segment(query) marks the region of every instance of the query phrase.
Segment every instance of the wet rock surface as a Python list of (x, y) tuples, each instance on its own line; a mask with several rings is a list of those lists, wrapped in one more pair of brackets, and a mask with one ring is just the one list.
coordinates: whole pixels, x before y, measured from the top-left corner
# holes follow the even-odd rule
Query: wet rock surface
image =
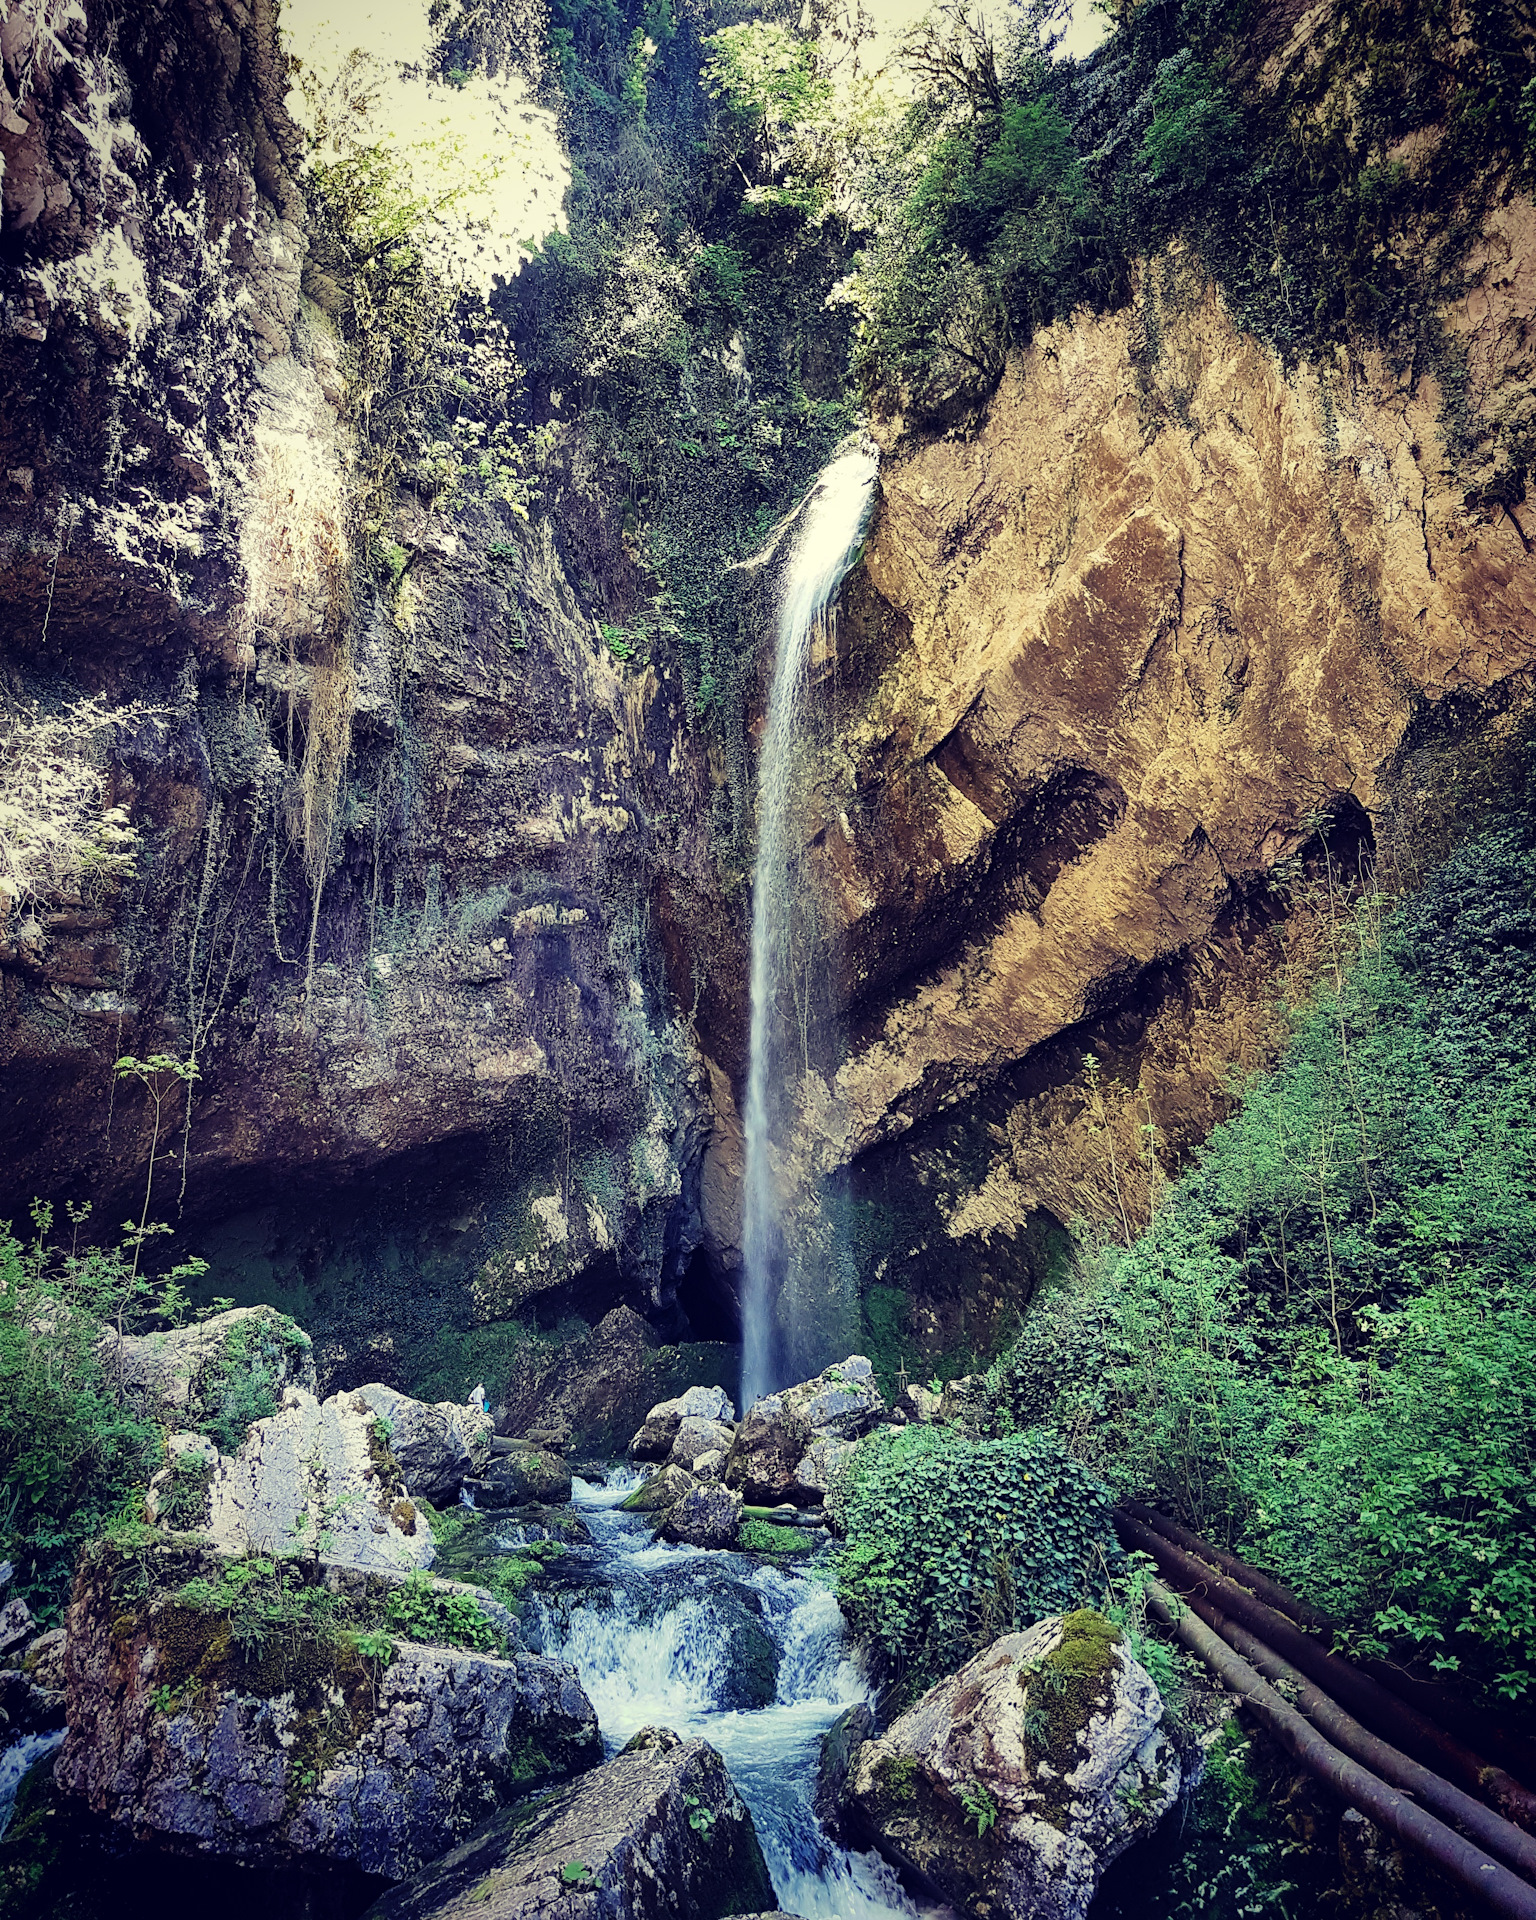
[[(1154, 1826), (1177, 1798), (1181, 1770), (1172, 1742), (1161, 1726), (1162, 1703), (1151, 1680), (1100, 1615), (1083, 1612), (1042, 1621), (1024, 1633), (1007, 1635), (934, 1688), (882, 1736), (857, 1746), (848, 1775), (843, 1817), (847, 1826), (965, 1911), (987, 1911), (1016, 1920), (1084, 1920), (1103, 1868)], [(989, 1816), (983, 1838), (977, 1808)]]
[(515, 1507), (529, 1503), (556, 1504), (569, 1500), (572, 1486), (571, 1469), (557, 1455), (527, 1443), (517, 1443), (507, 1451), (496, 1453), (472, 1487), (480, 1505)]
[(593, 1711), (570, 1666), (527, 1653), (507, 1658), (398, 1639), (387, 1665), (364, 1654), (352, 1636), (298, 1626), (272, 1631), (258, 1647), (232, 1642), (229, 1620), (182, 1597), (186, 1578), (219, 1577), (218, 1560), (163, 1551), (150, 1565), (176, 1582), (133, 1602), (132, 1571), (108, 1550), (98, 1548), (83, 1566), (69, 1612), (66, 1660), (69, 1732), (56, 1769), (60, 1787), (129, 1834), (172, 1848), (262, 1865), (343, 1865), (396, 1880), (416, 1870), (520, 1793), (595, 1763), (601, 1753)]
[(435, 1920), (435, 1916), (482, 1914), (489, 1920), (541, 1915), (568, 1920), (667, 1920), (681, 1912), (702, 1920), (767, 1908), (774, 1895), (749, 1812), (735, 1791), (720, 1755), (703, 1740), (686, 1740), (665, 1729), (646, 1729), (615, 1759), (535, 1804), (499, 1816), (425, 1872), (383, 1897), (369, 1911), (368, 1920)]
[(725, 1549), (734, 1544), (742, 1506), (741, 1493), (717, 1483), (696, 1483), (687, 1489), (675, 1503), (665, 1509), (658, 1528), (659, 1537), (668, 1541), (700, 1548)]

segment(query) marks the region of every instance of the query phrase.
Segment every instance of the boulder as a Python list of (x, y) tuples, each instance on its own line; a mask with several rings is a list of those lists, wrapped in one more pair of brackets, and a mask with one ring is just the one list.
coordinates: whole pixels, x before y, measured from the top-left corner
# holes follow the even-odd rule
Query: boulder
[(1181, 1770), (1172, 1743), (1160, 1725), (1163, 1706), (1153, 1683), (1103, 1617), (1087, 1611), (1043, 1620), (1026, 1632), (1007, 1635), (930, 1691), (883, 1736), (858, 1746), (848, 1777), (845, 1823), (861, 1840), (921, 1876), (958, 1908), (1025, 1920), (1084, 1920), (1103, 1868), (1153, 1827), (1177, 1797)]
[(734, 1405), (722, 1388), (694, 1386), (681, 1396), (655, 1404), (629, 1444), (630, 1456), (638, 1460), (667, 1460), (683, 1420), (694, 1419), (731, 1425), (736, 1421)]
[(972, 1374), (946, 1382), (935, 1417), (937, 1421), (954, 1426), (966, 1439), (977, 1440), (988, 1437), (994, 1430), (993, 1422), (995, 1415), (994, 1398), (984, 1374)]
[(813, 1810), (823, 1829), (835, 1840), (844, 1841), (843, 1813), (849, 1775), (859, 1748), (875, 1736), (875, 1720), (869, 1705), (859, 1702), (847, 1708), (837, 1718), (824, 1736), (820, 1747)]
[(430, 1567), (435, 1552), (428, 1523), (407, 1496), (383, 1426), (365, 1400), (341, 1393), (322, 1403), (301, 1388), (288, 1387), (279, 1413), (254, 1423), (234, 1459), (220, 1458), (210, 1480), (208, 1531), (216, 1545), (232, 1555), (254, 1550), (290, 1553), (301, 1547), (352, 1566), (393, 1571)]
[[(397, 1880), (413, 1873), (513, 1799), (601, 1760), (595, 1712), (569, 1665), (521, 1652), (507, 1658), (396, 1639), (388, 1663), (310, 1604), (259, 1639), (233, 1637), (229, 1613), (198, 1602), (224, 1573), (219, 1557), (166, 1546), (134, 1561), (100, 1545), (84, 1557), (68, 1615), (66, 1666), (69, 1733), (57, 1763), (57, 1783), (119, 1828), (176, 1852), (214, 1855), (257, 1867), (347, 1867)], [(151, 1579), (147, 1597), (132, 1598), (141, 1563)]]
[(703, 1548), (725, 1549), (734, 1544), (743, 1501), (740, 1493), (717, 1482), (698, 1482), (685, 1491), (679, 1499), (665, 1510), (658, 1528), (659, 1537), (668, 1541)]
[(692, 1462), (692, 1472), (696, 1479), (707, 1481), (719, 1481), (722, 1477), (727, 1456), (725, 1451), (714, 1450), (698, 1456)]
[(212, 1440), (199, 1433), (184, 1432), (170, 1435), (166, 1442), (167, 1465), (152, 1476), (146, 1491), (145, 1508), (148, 1520), (176, 1531), (195, 1531), (207, 1528), (211, 1512), (210, 1485), (221, 1456)]
[(494, 1457), (472, 1488), (479, 1506), (511, 1507), (529, 1504), (558, 1505), (570, 1501), (572, 1489), (572, 1475), (566, 1463), (555, 1455), (530, 1445), (521, 1443)]
[(671, 1507), (696, 1484), (694, 1475), (678, 1465), (668, 1465), (649, 1477), (622, 1502), (620, 1510), (626, 1512), (660, 1512)]
[(39, 1684), (35, 1677), (17, 1668), (0, 1668), (0, 1742), (7, 1747), (18, 1738), (62, 1730), (65, 1723), (66, 1701), (62, 1690)]
[(495, 1423), (479, 1404), (423, 1403), (376, 1382), (358, 1388), (356, 1393), (389, 1428), (388, 1443), (410, 1494), (437, 1503), (454, 1498), (465, 1480), (483, 1473), (490, 1456)]
[(690, 1469), (696, 1458), (710, 1452), (728, 1453), (734, 1436), (734, 1427), (723, 1422), (685, 1416), (681, 1421), (671, 1447), (669, 1459)]
[(110, 1329), (102, 1338), (101, 1359), (108, 1378), (120, 1383), (131, 1405), (157, 1419), (173, 1419), (183, 1427), (211, 1426), (229, 1451), (237, 1447), (250, 1420), (278, 1409), (285, 1389), (293, 1385), (312, 1395), (318, 1391), (315, 1363), (310, 1337), (289, 1317), (266, 1305), (233, 1309), (171, 1332), (121, 1337)]
[(499, 1815), (415, 1879), (383, 1895), (364, 1920), (433, 1920), (470, 1913), (483, 1920), (675, 1920), (679, 1914), (697, 1920), (771, 1909), (774, 1894), (749, 1813), (714, 1748), (663, 1729), (645, 1729), (616, 1758), (532, 1806)]
[(909, 1383), (898, 1396), (893, 1409), (896, 1414), (915, 1424), (933, 1424), (941, 1418), (942, 1396), (917, 1383)]
[(870, 1429), (886, 1411), (868, 1359), (853, 1355), (809, 1381), (758, 1400), (738, 1425), (723, 1475), (727, 1483), (741, 1490), (750, 1505), (821, 1503), (827, 1494), (827, 1475), (845, 1454), (847, 1446)]
[(16, 1594), (0, 1606), (0, 1657), (11, 1655), (32, 1639), (36, 1631), (36, 1622), (24, 1599)]

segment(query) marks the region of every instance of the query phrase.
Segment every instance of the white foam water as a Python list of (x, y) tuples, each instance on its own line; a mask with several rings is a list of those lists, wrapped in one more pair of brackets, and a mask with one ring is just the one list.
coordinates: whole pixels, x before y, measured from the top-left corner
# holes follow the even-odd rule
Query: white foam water
[[(822, 1585), (734, 1555), (655, 1546), (643, 1518), (616, 1511), (629, 1485), (598, 1488), (576, 1481), (574, 1495), (612, 1582), (605, 1593), (562, 1614), (544, 1604), (544, 1646), (576, 1665), (610, 1751), (616, 1751), (644, 1725), (663, 1725), (716, 1746), (751, 1811), (780, 1905), (807, 1920), (915, 1920), (920, 1911), (904, 1894), (893, 1872), (875, 1855), (851, 1854), (833, 1843), (815, 1819), (812, 1803), (821, 1738), (844, 1708), (871, 1695), (868, 1677), (848, 1652), (845, 1624), (832, 1592)], [(726, 1711), (717, 1704), (728, 1682), (729, 1643), (708, 1600), (715, 1578), (751, 1588), (761, 1601), (763, 1623), (781, 1651), (776, 1698), (761, 1709)]]
[(12, 1817), (16, 1798), (23, 1780), (29, 1771), (53, 1754), (62, 1743), (65, 1736), (63, 1730), (23, 1736), (0, 1753), (0, 1839), (5, 1835)]

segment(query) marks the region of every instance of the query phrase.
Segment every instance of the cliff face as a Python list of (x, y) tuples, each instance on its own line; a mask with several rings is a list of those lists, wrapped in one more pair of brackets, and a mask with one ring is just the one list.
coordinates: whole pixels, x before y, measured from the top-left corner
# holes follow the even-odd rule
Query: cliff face
[[(72, 714), (81, 695), (100, 696), (74, 741), (140, 835), (135, 874), (121, 885), (69, 890), (9, 916), (0, 942), (2, 1218), (22, 1218), (32, 1197), (94, 1198), (111, 1221), (143, 1187), (154, 1118), (138, 1087), (111, 1088), (119, 1055), (195, 1057), (200, 1075), (150, 1207), (219, 1254), (219, 1289), (328, 1300), (318, 1317), (345, 1344), (392, 1324), (404, 1345), (454, 1319), (503, 1317), (578, 1276), (599, 1307), (621, 1296), (664, 1320), (698, 1232), (693, 1203), (705, 1077), (680, 1019), (664, 1002), (647, 906), (662, 819), (686, 796), (681, 689), (660, 672), (620, 675), (568, 584), (552, 533), (480, 498), (401, 491), (384, 532), (389, 578), (361, 552), (342, 341), (302, 288), (308, 239), (272, 6), (233, 0), (168, 0), (125, 23), (54, 0), (5, 21), (3, 437), (8, 490), (0, 518), (0, 600), (9, 713)], [(671, 865), (687, 870), (687, 831), (670, 833)]]
[[(886, 1195), (928, 1171), (937, 1194), (922, 1254), (891, 1228), (866, 1250), (866, 1284), (932, 1263), (989, 1268), (1037, 1208), (1059, 1219), (1145, 1209), (1149, 1126), (1166, 1167), (1221, 1115), (1232, 1072), (1261, 1060), (1279, 970), (1316, 923), (1301, 866), (1342, 891), (1414, 804), (1404, 744), (1514, 701), (1536, 656), (1536, 572), (1522, 506), (1484, 506), (1475, 455), (1452, 459), (1446, 394), (1366, 353), (1292, 371), (1232, 325), (1196, 267), (1174, 256), (1149, 265), (1130, 310), (1045, 331), (1009, 368), (971, 437), (915, 440), (887, 419), (882, 509), (845, 613), (840, 753), (823, 759), (807, 841), (844, 939), (849, 1053), (835, 1080), (842, 1126), (825, 1159), (855, 1161), (855, 1190)], [(1491, 225), (1475, 291), (1441, 317), (1472, 370), (1460, 430), (1530, 417), (1536, 371), (1525, 329), (1536, 271), (1533, 210), (1516, 200)]]
[[(94, 1198), (112, 1220), (144, 1184), (152, 1109), (110, 1073), (120, 1054), (195, 1056), (201, 1078), (153, 1204), (216, 1261), (215, 1290), (279, 1300), (386, 1378), (446, 1324), (629, 1303), (679, 1329), (678, 1286), (701, 1247), (718, 1295), (737, 1268), (746, 980), (746, 741), (709, 739), (701, 697), (659, 640), (650, 666), (620, 665), (596, 634), (592, 552), (611, 549), (643, 586), (626, 513), (583, 468), (582, 428), (559, 431), (544, 517), (407, 485), (381, 530), (387, 568), (361, 551), (344, 345), (303, 289), (308, 230), (269, 5), (165, 0), (124, 22), (56, 0), (4, 21), (4, 335), (0, 342), (0, 614), (9, 709), (67, 710), (88, 692), (113, 711), (81, 736), (141, 837), (134, 877), (11, 915), (0, 948), (0, 1220), (40, 1195)], [(1265, 1057), (1280, 970), (1306, 972), (1319, 906), (1414, 809), (1418, 744), (1498, 728), (1536, 655), (1536, 564), (1502, 454), (1536, 418), (1531, 208), (1513, 199), (1495, 211), (1466, 296), (1439, 316), (1466, 372), (1454, 394), (1367, 353), (1291, 370), (1232, 324), (1194, 262), (1174, 252), (1145, 265), (1129, 308), (1041, 331), (967, 426), (942, 438), (885, 418), (881, 504), (814, 702), (804, 829), (831, 990), (785, 1175), (829, 1202), (865, 1346), (959, 1358), (1005, 1335), (1074, 1215), (1133, 1221), (1159, 1175), (1223, 1113), (1232, 1071)], [(735, 360), (712, 373), (707, 413), (735, 382)]]

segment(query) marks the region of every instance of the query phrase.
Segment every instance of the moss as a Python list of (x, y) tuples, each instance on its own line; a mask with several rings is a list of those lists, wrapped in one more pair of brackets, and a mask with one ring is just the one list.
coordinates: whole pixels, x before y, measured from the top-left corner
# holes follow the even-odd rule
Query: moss
[(743, 1552), (765, 1555), (793, 1555), (811, 1552), (813, 1545), (811, 1539), (798, 1528), (749, 1519), (742, 1522), (738, 1530), (738, 1545)]
[(916, 1782), (920, 1771), (918, 1759), (911, 1755), (883, 1757), (876, 1768), (876, 1785), (882, 1795), (897, 1804), (908, 1804), (914, 1802), (916, 1795)]
[(1108, 1702), (1118, 1667), (1114, 1652), (1121, 1642), (1120, 1631), (1102, 1615), (1083, 1608), (1064, 1617), (1061, 1642), (1035, 1667), (1022, 1669), (1018, 1680), (1026, 1695), (1024, 1730), (1026, 1745), (1033, 1771), (1045, 1763), (1059, 1776), (1065, 1776), (1079, 1762), (1078, 1739), (1094, 1714)]
[(417, 1511), (413, 1503), (406, 1498), (396, 1501), (390, 1511), (390, 1516), (395, 1526), (407, 1537), (415, 1536), (417, 1521)]

